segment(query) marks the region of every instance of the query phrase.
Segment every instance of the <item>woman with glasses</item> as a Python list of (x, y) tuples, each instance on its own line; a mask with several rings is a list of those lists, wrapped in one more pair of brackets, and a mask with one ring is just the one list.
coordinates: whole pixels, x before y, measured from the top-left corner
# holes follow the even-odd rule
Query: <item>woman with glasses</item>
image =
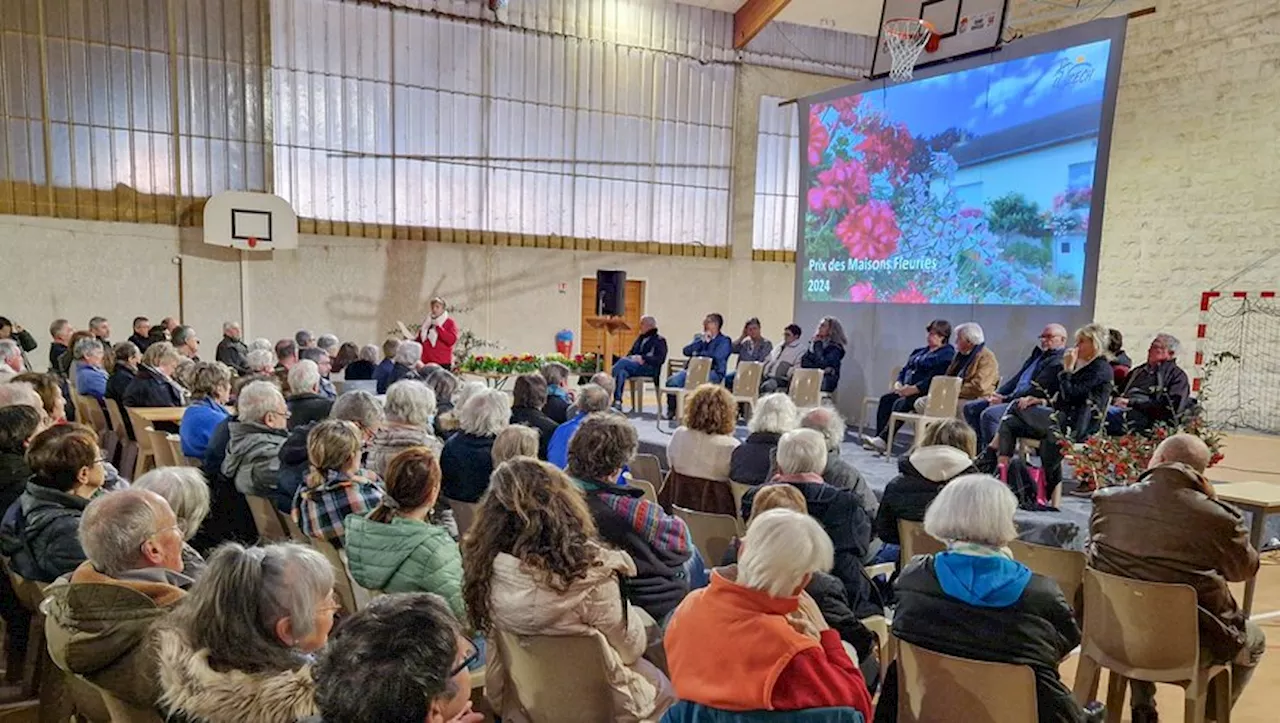
[[(503, 632), (517, 635), (580, 636), (599, 641), (606, 657), (605, 672), (613, 693), (614, 721), (657, 720), (673, 700), (668, 679), (642, 656), (647, 646), (646, 621), (639, 608), (625, 604), (622, 587), (626, 579), (636, 576), (635, 562), (624, 552), (603, 547), (598, 541), (596, 526), (581, 493), (561, 470), (543, 462), (521, 456), (501, 464), (493, 473), (488, 491), (482, 499), (473, 525), (463, 543), (463, 595), (474, 628), (487, 635), (486, 695), (502, 720), (528, 721), (502, 663), (494, 633)], [(547, 660), (546, 665), (565, 665), (568, 661)]]
[(157, 627), (154, 640), (159, 661), (160, 707), (173, 717), (212, 723), (290, 723), (317, 714), (311, 668), (314, 654), (326, 644), (339, 606), (334, 595), (334, 572), (328, 561), (316, 550), (290, 543), (248, 548), (229, 542), (211, 555), (205, 573), (173, 611)]

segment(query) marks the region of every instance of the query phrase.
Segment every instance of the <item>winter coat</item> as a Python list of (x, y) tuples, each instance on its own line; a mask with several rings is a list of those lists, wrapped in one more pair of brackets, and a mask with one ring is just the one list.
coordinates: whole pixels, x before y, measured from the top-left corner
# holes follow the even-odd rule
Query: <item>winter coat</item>
[(569, 399), (567, 392), (558, 387), (549, 387), (549, 392), (547, 400), (542, 409), (543, 413), (551, 419), (558, 425), (567, 421), (572, 403)]
[(179, 407), (184, 405), (183, 395), (179, 386), (173, 381), (164, 376), (161, 372), (145, 365), (140, 365), (135, 377), (126, 390), (124, 397), (124, 406), (145, 408), (160, 407)]
[(492, 449), (495, 438), (486, 436), (482, 437), (459, 431), (446, 441), (441, 451), (440, 460), (443, 493), (446, 498), (467, 503), (476, 503), (488, 488), (490, 476), (493, 472)]
[(329, 417), (334, 401), (324, 395), (309, 392), (292, 396), (287, 403), (288, 409), (291, 415), (287, 425), (289, 430), (315, 422), (324, 420)]
[(1079, 367), (1072, 372), (1060, 370), (1058, 394), (1053, 405), (1057, 413), (1059, 428), (1070, 429), (1072, 442), (1080, 442), (1097, 432), (1102, 426), (1114, 386), (1114, 371), (1106, 358), (1100, 355), (1083, 367)]
[(105, 369), (89, 364), (78, 362), (74, 364), (76, 388), (79, 393), (100, 400), (105, 399), (109, 376)]
[[(489, 602), (493, 627), (503, 632), (518, 635), (587, 636), (599, 642), (605, 661), (605, 675), (612, 688), (615, 714), (611, 720), (621, 722), (656, 721), (673, 701), (669, 681), (655, 666), (642, 657), (647, 645), (645, 623), (637, 611), (623, 601), (619, 580), (636, 574), (635, 565), (626, 553), (592, 544), (600, 564), (588, 568), (584, 578), (573, 582), (563, 594), (550, 588), (542, 576), (508, 553), (499, 553), (493, 562)], [(507, 674), (498, 642), (492, 640), (486, 649), (485, 694), (502, 720), (520, 723), (530, 720), (520, 707)]]
[(181, 632), (161, 627), (154, 636), (157, 655), (162, 708), (201, 723), (292, 723), (318, 713), (314, 698), (314, 684), (309, 664), (293, 670), (249, 673), (238, 670), (216, 670), (209, 665), (207, 651), (197, 651)]
[(249, 350), (243, 341), (224, 336), (217, 346), (215, 357), (217, 361), (230, 367), (240, 374), (246, 374), (248, 370), (247, 354)]
[(445, 528), (420, 521), (397, 516), (387, 523), (373, 521), (364, 516), (350, 514), (345, 521), (346, 534), (345, 541), (348, 568), (355, 581), (364, 588), (389, 593), (414, 592), (431, 592), (443, 597), (459, 620), (467, 620), (467, 614), (461, 591), (463, 570), (459, 547)]
[(74, 571), (68, 580), (56, 581), (46, 592), (46, 633), (50, 655), (59, 667), (81, 676), (131, 705), (146, 708), (155, 707), (159, 696), (155, 654), (148, 641), (153, 623), (167, 614), (186, 594), (180, 587), (163, 582), (115, 579), (99, 572), (88, 561)]
[(345, 381), (365, 381), (374, 380), (374, 376), (376, 367), (373, 363), (365, 360), (357, 360), (346, 366), (343, 372)]
[(550, 439), (559, 425), (540, 409), (528, 407), (514, 407), (510, 419), (510, 424), (521, 424), (535, 429), (539, 434), (539, 450), (538, 455), (539, 459), (546, 460)]
[(179, 432), (184, 456), (203, 459), (213, 433), (220, 423), (231, 415), (229, 411), (215, 400), (206, 398), (194, 401), (184, 412)]
[[(1065, 349), (1044, 350), (1036, 347), (1017, 373), (1008, 378), (997, 390), (1006, 402), (1025, 396), (1033, 396), (1047, 400), (1058, 391), (1058, 375), (1062, 368), (1062, 359)], [(1028, 388), (1019, 392), (1018, 384), (1023, 374), (1029, 368), (1034, 368)]]
[(879, 502), (873, 490), (855, 466), (840, 457), (839, 450), (828, 450), (827, 463), (822, 476), (827, 484), (840, 489), (848, 489), (855, 493), (869, 517), (874, 518), (878, 512)]
[(233, 480), (236, 488), (241, 494), (272, 497), (279, 485), (279, 449), (287, 437), (285, 430), (271, 428), (261, 424), (234, 421), (229, 424), (230, 439), (222, 467), (222, 474)]
[(892, 480), (885, 489), (875, 518), (876, 534), (885, 543), (900, 544), (898, 528), (899, 519), (922, 523), (927, 508), (948, 481), (962, 475), (976, 473), (972, 460), (962, 451), (951, 446), (940, 445), (919, 448), (908, 457), (899, 459), (899, 476)]
[(821, 387), (822, 392), (832, 392), (838, 387), (843, 359), (846, 352), (845, 348), (837, 343), (824, 340), (814, 340), (801, 358), (801, 367), (807, 369), (820, 369), (824, 372)]
[(927, 346), (915, 349), (910, 354), (907, 362), (901, 370), (896, 381), (905, 386), (916, 385), (922, 393), (926, 393), (933, 378), (946, 372), (956, 353), (954, 346), (948, 343), (936, 349), (931, 349)]
[(202, 467), (210, 488), (211, 504), (210, 512), (191, 543), (196, 549), (207, 553), (226, 540), (251, 545), (258, 539), (257, 528), (245, 496), (236, 489), (233, 479), (222, 473), (222, 468), (230, 438), (229, 425), (236, 422), (235, 418), (228, 418), (218, 425), (208, 443)]
[(731, 451), (729, 477), (732, 481), (744, 484), (759, 485), (769, 480), (772, 475), (773, 458), (782, 434), (774, 432), (759, 431), (750, 433), (746, 440)]
[(3, 540), (0, 546), (8, 557), (11, 570), (28, 581), (48, 583), (76, 569), (86, 558), (78, 537), (79, 520), (90, 500), (29, 481), (18, 501), (18, 508), (15, 515), (6, 515), (6, 523), (0, 534)]
[(123, 363), (117, 363), (107, 383), (106, 392), (106, 398), (115, 400), (123, 409), (125, 395), (130, 385), (136, 377), (136, 370)]
[(5, 451), (0, 453), (0, 519), (4, 516), (5, 512), (19, 499), (32, 475), (31, 471), (26, 464), (23, 451)]
[(795, 711), (753, 711), (745, 712), (720, 710), (687, 701), (678, 701), (674, 706), (667, 710), (662, 719), (662, 723), (866, 723), (866, 718), (855, 708), (813, 708)]
[(661, 369), (668, 356), (668, 345), (666, 339), (658, 333), (658, 329), (654, 328), (647, 332), (637, 336), (630, 349), (627, 356), (642, 356), (642, 365), (652, 369)]
[(673, 433), (667, 449), (667, 460), (671, 469), (683, 475), (700, 479), (718, 481), (730, 481), (733, 451), (742, 443), (731, 435), (712, 435), (682, 426)]
[(406, 424), (394, 423), (387, 423), (375, 434), (370, 443), (366, 464), (367, 468), (384, 478), (390, 461), (398, 454), (406, 449), (419, 446), (426, 447), (439, 459), (444, 444), (428, 430)]

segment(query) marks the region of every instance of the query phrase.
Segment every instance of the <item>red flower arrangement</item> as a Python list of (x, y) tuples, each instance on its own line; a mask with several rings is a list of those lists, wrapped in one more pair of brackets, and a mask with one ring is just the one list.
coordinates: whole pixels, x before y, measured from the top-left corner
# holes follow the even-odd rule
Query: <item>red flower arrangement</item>
[(1075, 470), (1076, 477), (1084, 489), (1131, 484), (1146, 470), (1157, 446), (1169, 436), (1179, 433), (1191, 434), (1201, 438), (1211, 450), (1210, 468), (1224, 459), (1222, 452), (1223, 444), (1220, 434), (1210, 429), (1197, 417), (1180, 426), (1159, 424), (1146, 434), (1128, 434), (1121, 436), (1095, 435), (1087, 439), (1077, 448), (1067, 439), (1058, 440), (1064, 457)]
[(827, 129), (820, 119), (819, 109), (815, 108), (810, 114), (810, 120), (808, 154), (809, 163), (813, 166), (820, 165), (824, 154), (830, 142), (830, 135)]
[(892, 206), (882, 201), (873, 200), (852, 210), (836, 225), (835, 234), (849, 253), (850, 258), (872, 260), (887, 259), (896, 252), (901, 234)]

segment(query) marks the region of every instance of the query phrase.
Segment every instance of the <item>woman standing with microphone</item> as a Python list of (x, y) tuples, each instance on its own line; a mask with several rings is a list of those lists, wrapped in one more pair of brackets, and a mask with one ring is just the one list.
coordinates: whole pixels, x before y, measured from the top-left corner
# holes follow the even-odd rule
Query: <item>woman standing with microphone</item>
[(417, 340), (422, 343), (423, 348), (421, 360), (424, 365), (433, 363), (451, 371), (453, 363), (453, 348), (458, 338), (458, 330), (456, 322), (448, 316), (444, 299), (437, 297), (430, 301), (430, 314), (422, 323)]

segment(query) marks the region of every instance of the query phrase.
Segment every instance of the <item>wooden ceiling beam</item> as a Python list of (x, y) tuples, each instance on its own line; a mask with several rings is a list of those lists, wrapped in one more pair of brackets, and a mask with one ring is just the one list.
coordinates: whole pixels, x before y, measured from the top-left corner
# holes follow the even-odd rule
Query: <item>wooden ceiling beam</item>
[(734, 49), (742, 49), (757, 35), (789, 4), (790, 0), (749, 0), (734, 14)]

